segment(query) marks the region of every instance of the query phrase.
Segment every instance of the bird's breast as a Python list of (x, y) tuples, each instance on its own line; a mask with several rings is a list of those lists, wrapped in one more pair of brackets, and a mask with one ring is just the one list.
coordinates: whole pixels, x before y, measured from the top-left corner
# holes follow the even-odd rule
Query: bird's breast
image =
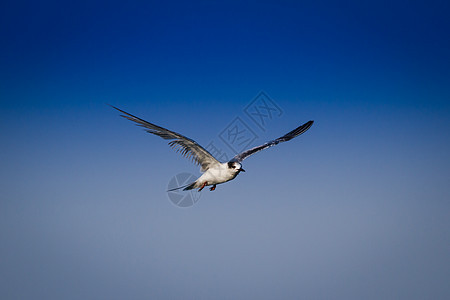
[(237, 174), (231, 172), (227, 169), (218, 168), (216, 169), (211, 169), (207, 170), (203, 176), (206, 181), (211, 184), (216, 184), (225, 182), (231, 180), (235, 178)]

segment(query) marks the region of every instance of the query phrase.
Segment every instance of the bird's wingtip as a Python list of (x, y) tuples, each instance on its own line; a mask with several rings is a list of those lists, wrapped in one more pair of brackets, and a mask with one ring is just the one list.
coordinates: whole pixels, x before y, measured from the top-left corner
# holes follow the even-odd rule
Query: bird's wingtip
[(108, 103), (104, 103), (107, 105), (117, 110), (122, 111), (120, 109), (113, 105)]

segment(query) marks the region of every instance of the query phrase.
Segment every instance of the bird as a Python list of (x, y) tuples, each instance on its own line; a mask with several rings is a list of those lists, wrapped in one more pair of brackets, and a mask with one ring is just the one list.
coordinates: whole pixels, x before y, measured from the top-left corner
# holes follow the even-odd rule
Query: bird
[(120, 112), (121, 116), (131, 121), (144, 128), (147, 132), (158, 136), (169, 141), (169, 146), (179, 152), (185, 157), (190, 159), (200, 167), (203, 174), (193, 182), (183, 186), (168, 190), (168, 192), (180, 189), (186, 191), (198, 188), (198, 192), (202, 191), (206, 186), (210, 186), (210, 191), (214, 191), (217, 185), (233, 180), (239, 174), (246, 171), (242, 167), (242, 161), (252, 155), (260, 151), (276, 145), (280, 143), (288, 141), (304, 133), (313, 125), (314, 121), (311, 120), (280, 137), (242, 152), (236, 155), (229, 162), (220, 162), (209, 152), (195, 141), (183, 135), (146, 121), (122, 110), (110, 104), (110, 106)]

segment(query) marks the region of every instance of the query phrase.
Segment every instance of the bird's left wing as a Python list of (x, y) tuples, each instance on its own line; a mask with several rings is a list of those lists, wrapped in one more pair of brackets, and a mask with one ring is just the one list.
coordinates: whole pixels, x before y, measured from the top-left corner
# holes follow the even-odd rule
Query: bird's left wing
[(300, 126), (288, 133), (283, 136), (271, 141), (265, 143), (265, 144), (252, 148), (241, 153), (236, 155), (231, 161), (241, 162), (246, 158), (253, 154), (260, 151), (278, 144), (278, 143), (288, 141), (298, 136), (306, 131), (313, 125), (314, 121), (309, 121), (304, 124)]
[(146, 121), (128, 113), (114, 106), (110, 105), (110, 106), (124, 114), (120, 116), (134, 122), (138, 124), (137, 125), (145, 128), (147, 132), (154, 134), (163, 138), (167, 140), (173, 140), (169, 142), (169, 146), (173, 148), (184, 156), (192, 159), (196, 163), (201, 166), (201, 170), (205, 171), (211, 167), (211, 166), (219, 163), (209, 152), (193, 140), (186, 137), (182, 135)]

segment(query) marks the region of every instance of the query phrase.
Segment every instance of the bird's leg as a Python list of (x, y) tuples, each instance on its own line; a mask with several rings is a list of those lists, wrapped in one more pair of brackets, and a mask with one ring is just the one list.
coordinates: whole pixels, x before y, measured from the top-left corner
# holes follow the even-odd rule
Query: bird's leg
[(210, 191), (214, 191), (216, 189), (216, 185), (214, 184), (210, 189)]
[(207, 181), (205, 181), (202, 185), (198, 191), (199, 192), (207, 185)]

